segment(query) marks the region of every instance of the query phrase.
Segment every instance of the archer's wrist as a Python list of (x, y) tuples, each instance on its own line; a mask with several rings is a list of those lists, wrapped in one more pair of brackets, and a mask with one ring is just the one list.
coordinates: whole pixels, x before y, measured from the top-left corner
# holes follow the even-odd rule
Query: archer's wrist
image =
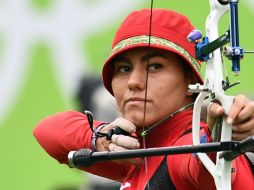
[(92, 135), (91, 143), (91, 147), (93, 151), (107, 151), (103, 149), (105, 148), (103, 148), (105, 143), (102, 142), (106, 141), (106, 138), (105, 137), (101, 137), (101, 136), (97, 134), (103, 132), (103, 128), (105, 128), (108, 124), (109, 123), (105, 123), (100, 125), (94, 130), (94, 131)]

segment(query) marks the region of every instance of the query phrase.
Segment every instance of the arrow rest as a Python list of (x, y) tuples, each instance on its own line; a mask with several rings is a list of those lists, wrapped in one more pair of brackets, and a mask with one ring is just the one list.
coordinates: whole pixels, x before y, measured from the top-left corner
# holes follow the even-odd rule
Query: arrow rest
[(218, 0), (218, 2), (222, 5), (227, 5), (229, 1), (230, 0)]
[(226, 80), (223, 80), (222, 83), (223, 90), (226, 91), (226, 90), (239, 84), (240, 84), (240, 81), (238, 81), (232, 84), (230, 84), (228, 76), (226, 76)]

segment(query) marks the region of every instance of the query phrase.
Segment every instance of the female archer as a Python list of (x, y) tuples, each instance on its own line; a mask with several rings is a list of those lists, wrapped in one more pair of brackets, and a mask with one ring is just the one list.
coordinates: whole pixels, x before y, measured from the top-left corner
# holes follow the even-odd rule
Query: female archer
[[(187, 40), (187, 36), (194, 28), (186, 17), (176, 12), (162, 9), (154, 9), (151, 23), (150, 20), (150, 10), (144, 9), (130, 13), (125, 19), (116, 33), (112, 46), (111, 54), (104, 63), (102, 74), (104, 86), (115, 98), (122, 117), (116, 119), (111, 123), (100, 121), (94, 121), (93, 125), (96, 129), (92, 132), (89, 125), (89, 120), (85, 114), (75, 111), (65, 111), (46, 118), (40, 122), (34, 131), (34, 135), (43, 148), (53, 157), (61, 163), (68, 163), (67, 156), (70, 151), (88, 148), (98, 151), (122, 151), (132, 149), (177, 146), (192, 144), (191, 128), (193, 112), (191, 108), (182, 109), (194, 101), (196, 95), (188, 91), (188, 84), (204, 83), (200, 73), (200, 62), (195, 59), (195, 46)], [(85, 171), (114, 180), (120, 181), (122, 185), (121, 189), (132, 190), (151, 189), (155, 190), (174, 189), (215, 189), (213, 178), (194, 154), (175, 155), (151, 157), (144, 159), (139, 158), (133, 159), (101, 162), (85, 168), (79, 168)], [(249, 101), (244, 95), (235, 96), (234, 102), (227, 117), (227, 122), (233, 125), (233, 140), (241, 140), (254, 134), (254, 102)], [(250, 190), (254, 188), (254, 179), (249, 162), (243, 154), (235, 159), (232, 166), (232, 188)], [(202, 129), (200, 133), (203, 142), (213, 142), (210, 131), (215, 123), (216, 118), (224, 114), (224, 108), (216, 103), (211, 103), (208, 107), (207, 123), (200, 122)], [(116, 126), (122, 129), (129, 135), (118, 134), (108, 135)], [(214, 153), (209, 153), (210, 158), (216, 160)], [(146, 136), (142, 136), (144, 130), (146, 130)], [(108, 134), (102, 137), (97, 134)]]

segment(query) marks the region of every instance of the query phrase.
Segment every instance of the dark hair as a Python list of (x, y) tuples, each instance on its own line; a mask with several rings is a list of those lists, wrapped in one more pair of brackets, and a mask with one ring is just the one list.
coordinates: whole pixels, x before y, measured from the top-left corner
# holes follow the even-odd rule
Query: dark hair
[[(198, 78), (196, 76), (193, 72), (193, 70), (190, 66), (186, 61), (187, 60), (185, 60), (181, 57), (177, 55), (176, 54), (177, 58), (178, 60), (179, 58), (179, 62), (183, 70), (184, 74), (186, 78), (190, 76), (191, 74), (195, 80), (193, 82), (197, 83), (198, 82)], [(194, 93), (193, 96), (193, 102), (195, 101), (199, 93)]]

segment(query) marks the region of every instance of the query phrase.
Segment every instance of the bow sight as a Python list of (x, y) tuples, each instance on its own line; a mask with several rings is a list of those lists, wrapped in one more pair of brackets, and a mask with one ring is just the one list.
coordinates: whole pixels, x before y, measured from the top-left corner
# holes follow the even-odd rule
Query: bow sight
[(240, 71), (240, 61), (243, 57), (244, 52), (242, 48), (239, 45), (239, 34), (238, 13), (238, 0), (219, 0), (217, 1), (223, 5), (227, 5), (228, 3), (230, 7), (229, 12), (230, 10), (230, 30), (228, 31), (217, 39), (212, 42), (209, 43), (209, 41), (208, 37), (204, 37), (201, 43), (197, 41), (202, 37), (202, 35), (199, 30), (194, 30), (194, 31), (190, 33), (188, 37), (189, 41), (197, 43), (196, 44), (196, 58), (200, 60), (201, 61), (207, 61), (209, 58), (209, 54), (211, 53), (218, 48), (222, 47), (224, 45), (229, 42), (231, 43), (231, 47), (225, 47), (224, 50), (224, 54), (228, 59), (232, 60), (232, 71), (235, 72), (235, 75), (238, 75)]

